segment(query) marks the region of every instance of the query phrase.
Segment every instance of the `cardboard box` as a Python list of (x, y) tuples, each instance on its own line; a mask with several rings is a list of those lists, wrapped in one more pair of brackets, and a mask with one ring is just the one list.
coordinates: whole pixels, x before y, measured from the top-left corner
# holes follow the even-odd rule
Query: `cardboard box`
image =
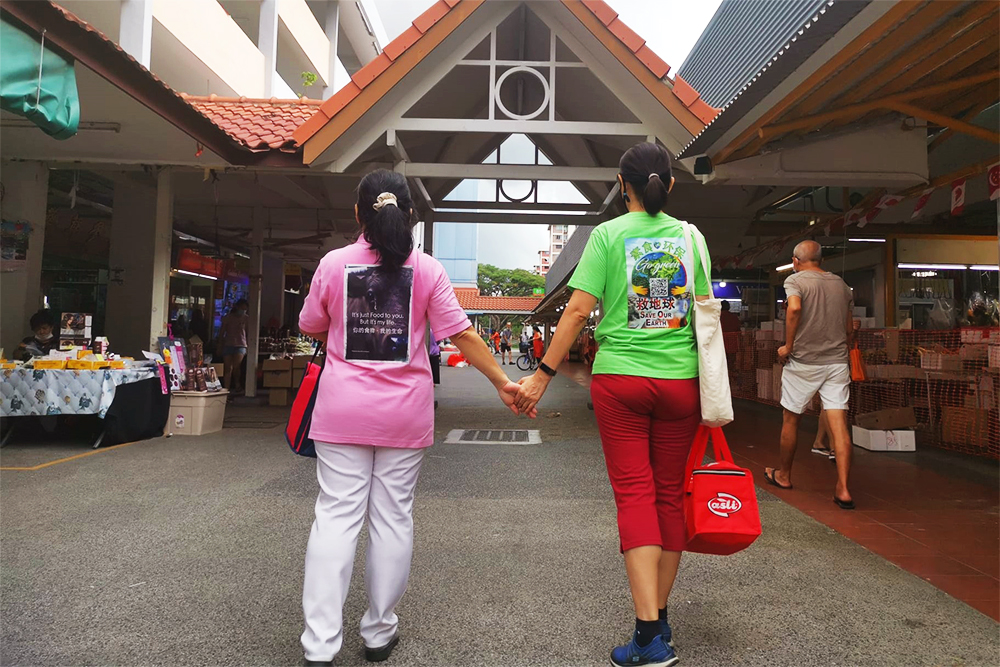
[(985, 359), (988, 357), (988, 347), (990, 346), (985, 343), (968, 343), (966, 344), (962, 344), (959, 350), (959, 357), (963, 360), (975, 361)]
[(989, 410), (962, 407), (944, 406), (942, 410), (942, 440), (947, 444), (986, 448), (989, 438)]
[(911, 428), (918, 424), (913, 406), (904, 408), (893, 408), (856, 415), (855, 420), (856, 424), (863, 429), (876, 430), (893, 430)]
[(756, 341), (760, 342), (767, 341), (774, 341), (774, 334), (773, 329), (768, 329), (766, 330), (762, 329), (755, 332), (755, 337)]
[(900, 334), (898, 330), (885, 330), (883, 334), (885, 341), (885, 348), (888, 361), (893, 362), (898, 362), (899, 358), (900, 340)]
[(40, 358), (35, 360), (33, 365), (35, 370), (56, 370), (65, 369), (67, 363), (67, 359), (44, 359)]
[(867, 318), (867, 307), (859, 306), (855, 306), (853, 309), (853, 318)]
[(994, 368), (1000, 368), (1000, 345), (990, 345), (988, 351), (989, 367)]
[(921, 351), (920, 355), (921, 359), (921, 368), (928, 370), (955, 371), (961, 371), (963, 367), (962, 362), (962, 358), (957, 354), (948, 354), (930, 351)]
[(263, 361), (262, 367), (263, 371), (291, 371), (293, 368), (293, 360), (289, 358), (283, 359), (267, 359)]
[(174, 391), (171, 396), (170, 407), (167, 429), (175, 435), (201, 435), (221, 431), (223, 427), (228, 391), (210, 393), (200, 392)]
[(292, 369), (286, 371), (271, 371), (265, 370), (263, 373), (263, 384), (265, 388), (292, 388)]
[(109, 368), (112, 364), (108, 361), (72, 359), (66, 362), (66, 368), (73, 370), (98, 370), (104, 368)]
[(285, 388), (273, 388), (269, 390), (269, 405), (274, 406), (289, 406), (291, 403), (292, 390)]
[(305, 372), (304, 368), (300, 369), (293, 369), (292, 374), (292, 386), (295, 390), (301, 385)]
[(212, 363), (211, 366), (215, 369), (217, 377), (221, 380), (224, 374), (224, 363)]
[(295, 369), (306, 369), (310, 361), (313, 357), (313, 355), (296, 355), (292, 360), (293, 363), (292, 368)]
[(853, 443), (858, 446), (871, 451), (885, 451), (890, 452), (899, 451), (904, 452), (915, 451), (915, 433), (911, 430), (889, 430), (867, 429), (857, 426), (853, 426)]

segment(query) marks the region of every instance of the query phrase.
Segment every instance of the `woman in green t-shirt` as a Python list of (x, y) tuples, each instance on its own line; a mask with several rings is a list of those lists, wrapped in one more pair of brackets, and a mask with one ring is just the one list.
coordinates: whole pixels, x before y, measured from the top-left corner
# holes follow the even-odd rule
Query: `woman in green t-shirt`
[(708, 299), (709, 287), (703, 266), (710, 260), (698, 254), (700, 231), (690, 228), (695, 247), (690, 247), (683, 223), (662, 212), (674, 183), (668, 151), (655, 143), (642, 143), (631, 148), (621, 159), (618, 179), (627, 213), (595, 228), (569, 286), (574, 290), (538, 372), (523, 379), (517, 407), (529, 411), (540, 400), (552, 376), (601, 299), (605, 316), (594, 333), (600, 346), (593, 367), (592, 399), (618, 511), (619, 532), (636, 613), (633, 641), (612, 651), (612, 665), (673, 665), (676, 661), (666, 607), (686, 541), (683, 511), (683, 475), (690, 447), (701, 419), (696, 344), (691, 319), (693, 299)]

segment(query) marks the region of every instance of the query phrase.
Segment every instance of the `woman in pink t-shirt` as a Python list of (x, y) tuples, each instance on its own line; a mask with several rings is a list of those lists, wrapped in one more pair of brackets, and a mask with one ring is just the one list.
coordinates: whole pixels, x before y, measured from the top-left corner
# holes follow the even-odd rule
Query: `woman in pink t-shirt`
[(307, 550), (303, 602), (305, 630), (301, 638), (307, 662), (327, 663), (337, 655), (343, 643), (342, 609), (350, 583), (358, 535), (367, 514), (369, 525), (366, 577), (369, 607), (360, 624), (369, 661), (386, 659), (398, 642), (396, 607), (405, 590), (409, 574), (413, 534), (412, 504), (424, 449), (434, 443), (433, 387), (426, 336), (429, 324), (439, 339), (450, 338), (469, 362), (492, 382), (504, 404), (518, 415), (513, 402), (520, 386), (511, 382), (469, 322), (439, 261), (414, 250), (411, 225), (412, 201), (403, 175), (380, 169), (361, 179), (355, 211), (363, 235), (355, 244), (327, 253), (316, 271), (299, 319), (302, 333), (327, 342), (327, 357), (319, 388), (310, 434), (316, 444), (319, 494)]

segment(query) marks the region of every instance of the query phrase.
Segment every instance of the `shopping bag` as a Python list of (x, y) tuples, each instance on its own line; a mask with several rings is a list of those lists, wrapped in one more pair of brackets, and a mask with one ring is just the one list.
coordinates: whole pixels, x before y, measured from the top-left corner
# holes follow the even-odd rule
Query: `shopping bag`
[[(702, 422), (711, 427), (720, 427), (733, 421), (734, 416), (724, 336), (721, 327), (721, 300), (715, 298), (712, 287), (709, 254), (702, 236), (693, 233), (690, 225), (686, 221), (683, 225), (688, 247), (694, 256), (695, 237), (700, 241), (698, 249), (709, 290), (709, 298), (703, 301), (693, 300), (692, 313), (698, 356)], [(693, 293), (696, 280), (692, 274), (690, 281)]]
[(850, 361), (851, 381), (858, 382), (866, 381), (866, 370), (861, 351), (857, 343), (854, 346), (850, 351)]
[(318, 391), (320, 378), (327, 358), (320, 343), (306, 369), (292, 405), (291, 413), (285, 430), (286, 440), (292, 451), (300, 456), (316, 458), (315, 444), (309, 434)]
[[(701, 424), (696, 434), (686, 467), (684, 506), (687, 535), (687, 551), (719, 555), (729, 555), (749, 547), (762, 533), (755, 488), (751, 472), (735, 464), (721, 428), (710, 428)], [(704, 466), (703, 461), (710, 434), (716, 461)]]

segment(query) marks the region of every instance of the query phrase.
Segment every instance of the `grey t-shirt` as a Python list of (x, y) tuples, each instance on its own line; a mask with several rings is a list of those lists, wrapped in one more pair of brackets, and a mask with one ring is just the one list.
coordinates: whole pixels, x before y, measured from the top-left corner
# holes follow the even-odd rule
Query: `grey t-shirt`
[(827, 365), (848, 362), (847, 331), (848, 312), (852, 312), (853, 297), (851, 290), (839, 276), (828, 272), (812, 271), (801, 271), (788, 277), (783, 285), (787, 296), (799, 296), (802, 303), (801, 319), (796, 333), (791, 357), (798, 362), (813, 365)]

